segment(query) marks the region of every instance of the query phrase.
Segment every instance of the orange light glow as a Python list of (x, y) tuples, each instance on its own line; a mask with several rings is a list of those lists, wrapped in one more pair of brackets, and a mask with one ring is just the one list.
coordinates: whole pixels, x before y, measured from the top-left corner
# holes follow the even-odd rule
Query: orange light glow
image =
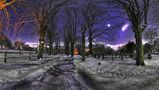
[(1, 10), (6, 7), (6, 5), (0, 2), (0, 10)]
[[(12, 10), (16, 13), (16, 9), (13, 5), (13, 3), (17, 2), (19, 0), (12, 0), (9, 2), (6, 1), (8, 0), (0, 0), (0, 12), (1, 10), (0, 14), (2, 11), (2, 15), (3, 17), (1, 18), (5, 18), (8, 25), (7, 26), (6, 28), (8, 31), (10, 26), (11, 28), (10, 17), (10, 13), (7, 7), (8, 6), (10, 6)], [(2, 20), (0, 20), (0, 21), (0, 31), (2, 31), (3, 27), (2, 28), (3, 24)]]
[(17, 1), (15, 0), (13, 0), (7, 3), (7, 1), (5, 0), (1, 0), (0, 3), (0, 10), (4, 9), (4, 7), (5, 9), (7, 5), (8, 6), (14, 3), (15, 2)]
[(77, 48), (75, 48), (74, 51), (74, 55), (78, 55), (78, 53), (79, 53)]

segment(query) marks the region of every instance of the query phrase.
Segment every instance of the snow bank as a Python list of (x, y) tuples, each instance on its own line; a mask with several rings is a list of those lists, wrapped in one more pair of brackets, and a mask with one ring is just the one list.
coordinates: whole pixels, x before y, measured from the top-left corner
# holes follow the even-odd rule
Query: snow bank
[[(97, 59), (90, 57), (88, 58), (87, 58), (85, 62), (80, 62), (76, 63), (77, 68), (86, 72), (96, 80), (99, 82), (114, 82), (110, 84), (112, 85), (110, 86), (119, 87), (121, 86), (126, 87), (136, 85), (140, 85), (144, 83), (149, 80), (154, 80), (154, 78), (159, 77), (159, 61), (156, 56), (155, 59), (151, 60), (147, 60), (145, 61), (147, 65), (145, 66), (137, 66), (135, 65), (135, 61), (133, 60), (127, 59), (129, 60), (103, 60)], [(99, 63), (100, 61), (100, 65)], [(108, 87), (110, 87), (109, 85)], [(109, 90), (111, 90), (110, 88)]]

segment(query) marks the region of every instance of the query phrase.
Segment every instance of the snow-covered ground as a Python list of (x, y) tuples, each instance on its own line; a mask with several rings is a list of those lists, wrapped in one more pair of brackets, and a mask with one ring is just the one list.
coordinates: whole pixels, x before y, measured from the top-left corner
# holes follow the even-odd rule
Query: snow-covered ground
[[(119, 60), (108, 60), (96, 59), (91, 57), (87, 57), (85, 62), (81, 62), (81, 56), (76, 55), (73, 59), (77, 69), (80, 71), (87, 73), (87, 75), (93, 80), (89, 81), (88, 79), (88, 83), (94, 82), (93, 87), (95, 83), (99, 88), (96, 90), (141, 90), (139, 89), (146, 90), (142, 88), (146, 85), (148, 86), (148, 84), (153, 82), (159, 78), (159, 56), (155, 55), (152, 56), (154, 57), (150, 60), (146, 59), (145, 62), (148, 65), (144, 66), (136, 66), (134, 60), (128, 58), (123, 60), (117, 59)], [(56, 65), (58, 63), (68, 58), (70, 58), (70, 56), (62, 55), (57, 55), (55, 56), (51, 56), (46, 59), (42, 60), (29, 61), (21, 60), (21, 62), (15, 63), (14, 62), (5, 64), (3, 63), (0, 64), (0, 83), (15, 82), (17, 82), (25, 80), (31, 80), (36, 77), (40, 76)], [(150, 89), (153, 90), (155, 89)]]
[[(95, 79), (96, 82), (102, 86), (99, 87), (102, 87), (106, 89), (107, 90), (117, 90), (115, 89), (122, 90), (127, 90), (131, 89), (135, 90), (136, 88), (140, 87), (140, 89), (145, 85), (151, 82), (159, 77), (159, 56), (155, 55), (152, 56), (154, 57), (150, 60), (147, 59), (145, 60), (146, 66), (137, 66), (135, 65), (135, 61), (130, 59), (120, 60), (108, 60), (96, 59), (91, 57), (87, 58), (85, 62), (76, 62), (77, 67), (81, 70), (88, 73), (88, 75), (94, 79)], [(127, 88), (129, 89), (124, 89)]]
[(152, 59), (148, 60), (150, 59), (146, 59), (145, 63), (147, 64), (145, 65), (155, 66), (159, 66), (159, 55), (152, 55)]
[[(27, 63), (31, 61), (29, 60), (37, 60), (37, 53), (34, 51), (21, 51), (21, 55), (19, 52), (19, 50), (8, 50), (7, 53), (7, 63)], [(4, 63), (5, 54), (3, 53), (7, 50), (0, 50), (0, 63)], [(43, 58), (52, 58), (56, 56), (59, 56), (57, 55), (51, 55), (51, 56), (47, 54), (45, 54), (44, 53)]]
[[(11, 66), (8, 68), (1, 68), (0, 71), (0, 90), (91, 90), (93, 89), (89, 88), (81, 76), (78, 74), (76, 69), (75, 69), (73, 64), (71, 60), (70, 62), (70, 57), (63, 55), (55, 55), (57, 56), (52, 56), (52, 58), (42, 60), (34, 61), (29, 61), (28, 63), (24, 63), (16, 64), (10, 63)], [(20, 65), (29, 65), (28, 67), (24, 67), (20, 66)], [(21, 68), (17, 69), (17, 67), (23, 67)], [(10, 64), (6, 64), (7, 67)], [(2, 64), (0, 65), (1, 67), (2, 65)], [(3, 66), (5, 66), (4, 64)], [(19, 66), (17, 66), (18, 64)]]
[(55, 64), (59, 61), (64, 59), (59, 57), (61, 56), (52, 56), (52, 57), (41, 60), (31, 61), (29, 61), (25, 62), (25, 60), (21, 60), (21, 63), (13, 63), (1, 64), (1, 66), (3, 65), (3, 67), (1, 67), (0, 71), (0, 82), (11, 82), (20, 81), (26, 79), (31, 79), (38, 76), (54, 66), (54, 64)]

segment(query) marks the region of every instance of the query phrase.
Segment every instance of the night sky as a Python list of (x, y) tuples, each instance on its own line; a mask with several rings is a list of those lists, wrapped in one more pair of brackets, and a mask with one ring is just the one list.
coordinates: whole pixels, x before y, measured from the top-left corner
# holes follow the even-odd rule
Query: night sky
[[(99, 24), (98, 24), (94, 27), (103, 28), (109, 28), (109, 33), (105, 34), (104, 37), (106, 39), (98, 38), (97, 37), (97, 41), (101, 41), (106, 43), (109, 44), (115, 44), (113, 45), (126, 43), (129, 41), (133, 41), (134, 39), (134, 35), (131, 28), (131, 23), (127, 20), (125, 18), (119, 17), (118, 18), (114, 18), (110, 20), (107, 20), (107, 18)], [(16, 39), (21, 39), (26, 42), (38, 42), (39, 37), (38, 34), (38, 28), (35, 21), (25, 24), (22, 28), (21, 26), (20, 30), (19, 35), (18, 33), (16, 37), (14, 37), (13, 32), (13, 28), (9, 28), (11, 29), (8, 31), (4, 30), (7, 28), (3, 28), (3, 32), (5, 32), (9, 38), (13, 41), (18, 40)], [(26, 6), (21, 5), (17, 4), (13, 4), (17, 9), (17, 16), (10, 7), (7, 7), (7, 8), (11, 15), (11, 20), (10, 18), (11, 24), (13, 24), (18, 21), (19, 18), (23, 16), (25, 16), (24, 21), (28, 21), (32, 20), (32, 19), (31, 15), (33, 11), (31, 10)], [(158, 3), (155, 2), (151, 7), (149, 13), (149, 26), (157, 27), (159, 22), (158, 23), (159, 17), (156, 15), (159, 15), (159, 12), (155, 11), (158, 10), (158, 6), (157, 8)], [(64, 5), (64, 7), (60, 9), (59, 14), (58, 12), (56, 22), (58, 25), (58, 30), (60, 33), (63, 28), (63, 24), (64, 20), (65, 20), (63, 16), (64, 14), (63, 10), (65, 7)], [(102, 17), (100, 18), (107, 17), (123, 16), (123, 13), (116, 12), (114, 11), (115, 12), (104, 13), (106, 14)], [(106, 9), (112, 10), (116, 10), (116, 8), (109, 6), (109, 8), (108, 9), (107, 4), (102, 3), (102, 5), (100, 2), (99, 6), (103, 7), (103, 9), (108, 10)], [(84, 0), (75, 0), (77, 3), (79, 7), (78, 8), (82, 7)], [(113, 27), (121, 22), (121, 25), (119, 25), (115, 28), (111, 28)], [(36, 2), (34, 0), (30, 0), (30, 4), (32, 2)], [(1, 15), (2, 13), (2, 11), (0, 11)], [(100, 0), (96, 0), (94, 1), (98, 1)], [(80, 27), (77, 28), (80, 29)], [(61, 37), (63, 36), (62, 34)], [(78, 33), (80, 33), (79, 31)]]

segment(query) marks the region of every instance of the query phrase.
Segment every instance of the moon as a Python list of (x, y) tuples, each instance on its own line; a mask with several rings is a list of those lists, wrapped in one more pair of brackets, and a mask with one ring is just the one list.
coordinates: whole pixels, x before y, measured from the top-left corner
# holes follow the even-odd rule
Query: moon
[(123, 33), (124, 32), (128, 29), (129, 25), (130, 24), (125, 24), (122, 28)]
[(107, 24), (107, 27), (111, 27), (111, 24)]

